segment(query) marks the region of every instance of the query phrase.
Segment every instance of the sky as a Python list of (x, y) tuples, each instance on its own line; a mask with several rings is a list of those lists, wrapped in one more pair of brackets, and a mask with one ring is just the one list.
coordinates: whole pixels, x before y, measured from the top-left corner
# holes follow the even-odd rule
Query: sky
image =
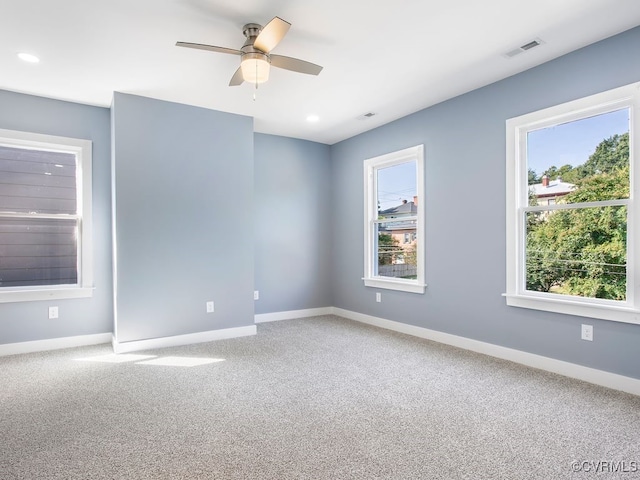
[(615, 134), (621, 134), (629, 131), (629, 112), (627, 108), (564, 124), (529, 132), (527, 138), (527, 150), (528, 168), (534, 170), (538, 176), (551, 166), (560, 167), (567, 164), (575, 166), (583, 164), (595, 150), (596, 146), (603, 140)]
[(377, 186), (378, 192), (378, 200), (380, 205), (380, 209), (383, 210), (397, 206), (401, 204), (403, 200), (412, 201), (417, 189), (416, 174), (416, 161), (408, 162), (378, 170)]

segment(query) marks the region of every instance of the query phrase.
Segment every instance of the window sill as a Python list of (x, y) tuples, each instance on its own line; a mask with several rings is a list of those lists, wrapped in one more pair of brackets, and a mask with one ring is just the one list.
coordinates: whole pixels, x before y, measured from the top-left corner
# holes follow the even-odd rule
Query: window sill
[(526, 295), (508, 294), (502, 294), (506, 299), (506, 304), (509, 306), (532, 309), (599, 319), (635, 324), (640, 324), (640, 310), (625, 306), (598, 304), (585, 302), (576, 300), (557, 298), (543, 298)]
[(377, 277), (375, 278), (363, 278), (366, 287), (370, 287), (400, 291), (411, 293), (423, 294), (427, 285), (415, 282), (411, 282), (388, 278)]
[(88, 298), (93, 296), (93, 287), (75, 287), (60, 287), (49, 288), (15, 289), (16, 290), (3, 289), (0, 293), (0, 303), (8, 303), (30, 301), (41, 301), (65, 299), (78, 298)]

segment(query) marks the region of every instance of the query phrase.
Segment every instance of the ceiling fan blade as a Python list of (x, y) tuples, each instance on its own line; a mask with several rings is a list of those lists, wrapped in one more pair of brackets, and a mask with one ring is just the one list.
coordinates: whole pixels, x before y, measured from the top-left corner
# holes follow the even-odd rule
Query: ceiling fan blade
[(241, 67), (239, 67), (234, 74), (231, 79), (229, 83), (229, 86), (238, 86), (242, 84), (244, 80), (242, 72)]
[(176, 45), (177, 46), (198, 49), (216, 52), (221, 53), (237, 55), (241, 55), (243, 52), (239, 50), (222, 47), (215, 46), (203, 44), (184, 42), (177, 42)]
[(317, 75), (322, 71), (323, 67), (312, 63), (295, 58), (278, 55), (270, 55), (271, 65), (276, 67), (301, 73), (313, 75)]
[(288, 31), (291, 25), (290, 23), (278, 17), (274, 17), (261, 31), (255, 40), (253, 46), (258, 49), (268, 54), (282, 39)]

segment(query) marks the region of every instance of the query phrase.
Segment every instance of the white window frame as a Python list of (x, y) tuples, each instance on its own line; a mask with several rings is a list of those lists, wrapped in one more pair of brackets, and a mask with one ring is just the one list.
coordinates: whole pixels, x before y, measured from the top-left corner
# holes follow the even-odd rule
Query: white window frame
[[(424, 267), (425, 251), (425, 193), (424, 170), (424, 148), (422, 144), (409, 148), (365, 160), (364, 165), (364, 278), (364, 286), (415, 293), (424, 293), (426, 287)], [(416, 245), (417, 279), (402, 279), (375, 275), (378, 255), (377, 248), (377, 232), (376, 227), (378, 223), (377, 186), (376, 178), (377, 170), (405, 163), (416, 161), (416, 183), (418, 203), (416, 216), (402, 217), (402, 220), (411, 221), (416, 221), (416, 232), (417, 236)]]
[[(506, 196), (506, 247), (507, 281), (505, 297), (507, 305), (532, 309), (629, 323), (640, 324), (640, 281), (635, 272), (640, 272), (640, 252), (635, 246), (640, 240), (640, 225), (637, 202), (640, 197), (640, 167), (634, 163), (640, 160), (640, 122), (638, 118), (640, 111), (640, 82), (506, 120), (506, 177), (507, 181)], [(618, 110), (628, 107), (630, 114), (629, 140), (630, 168), (630, 192), (629, 199), (582, 203), (580, 207), (616, 205), (626, 205), (628, 210), (627, 237), (627, 295), (625, 301), (588, 298), (543, 292), (526, 291), (525, 232), (525, 209), (530, 210), (536, 207), (528, 207), (528, 198), (526, 144), (528, 132)], [(542, 208), (546, 210), (556, 210), (573, 207), (569, 205), (557, 204)]]
[(78, 227), (77, 262), (78, 283), (74, 285), (57, 285), (14, 287), (0, 287), (0, 303), (28, 301), (36, 301), (91, 297), (93, 293), (93, 279), (92, 208), (92, 142), (87, 140), (0, 129), (0, 145), (10, 147), (69, 153), (76, 155), (77, 215), (43, 215), (8, 213), (0, 213), (0, 217), (5, 218), (76, 218)]

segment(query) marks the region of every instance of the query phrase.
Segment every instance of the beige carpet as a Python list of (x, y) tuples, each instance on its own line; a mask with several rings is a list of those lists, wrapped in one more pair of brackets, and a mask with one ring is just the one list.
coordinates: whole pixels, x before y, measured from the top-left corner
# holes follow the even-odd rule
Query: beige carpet
[[(146, 352), (114, 358), (108, 345), (0, 358), (0, 479), (496, 479), (640, 478), (640, 398), (506, 362), (330, 316), (258, 325), (258, 336)], [(174, 364), (196, 359), (213, 361), (189, 367)]]

